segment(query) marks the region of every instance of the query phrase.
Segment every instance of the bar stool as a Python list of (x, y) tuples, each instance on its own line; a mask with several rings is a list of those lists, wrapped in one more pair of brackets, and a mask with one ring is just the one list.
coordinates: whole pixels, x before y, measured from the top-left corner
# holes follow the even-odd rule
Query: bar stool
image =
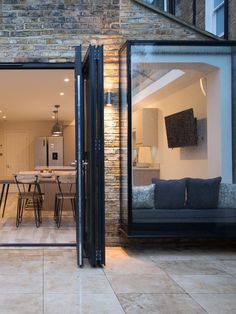
[[(17, 228), (22, 221), (23, 213), (25, 207), (28, 202), (31, 202), (34, 210), (35, 220), (36, 227), (38, 228), (42, 222), (41, 210), (42, 208), (43, 202), (43, 198), (41, 192), (40, 194), (40, 189), (38, 181), (38, 177), (37, 175), (27, 174), (16, 174), (18, 175), (14, 175), (15, 181), (17, 185), (18, 191), (18, 200), (17, 209), (16, 222), (16, 226)], [(29, 192), (29, 186), (31, 186), (31, 190)]]
[(60, 228), (61, 222), (62, 212), (65, 199), (70, 201), (74, 219), (75, 219), (76, 198), (76, 193), (74, 188), (75, 186), (76, 181), (76, 177), (73, 173), (73, 175), (65, 175), (57, 176), (56, 178), (59, 190), (59, 193), (56, 193), (55, 198), (54, 215), (54, 219), (58, 228)]

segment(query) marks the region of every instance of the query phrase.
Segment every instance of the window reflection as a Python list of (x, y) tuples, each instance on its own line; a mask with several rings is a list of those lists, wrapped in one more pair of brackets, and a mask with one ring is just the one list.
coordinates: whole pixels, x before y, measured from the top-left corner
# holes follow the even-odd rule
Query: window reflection
[[(231, 65), (230, 47), (193, 47), (134, 45), (131, 49), (132, 125), (132, 161), (133, 223), (153, 223), (158, 222), (155, 199), (154, 183), (158, 180), (181, 180), (187, 177), (204, 179), (221, 176), (226, 180), (232, 180), (232, 162), (227, 156), (231, 156), (231, 129), (226, 130), (222, 123), (230, 124), (231, 93), (226, 92), (223, 87), (226, 83), (231, 84), (231, 75), (226, 68), (230, 69)], [(222, 108), (227, 111), (229, 115), (225, 122), (219, 120)], [(171, 131), (168, 136), (166, 117), (171, 117), (171, 122), (168, 126)], [(222, 144), (222, 135), (224, 139), (224, 153), (220, 148)], [(225, 165), (222, 169), (222, 160)]]

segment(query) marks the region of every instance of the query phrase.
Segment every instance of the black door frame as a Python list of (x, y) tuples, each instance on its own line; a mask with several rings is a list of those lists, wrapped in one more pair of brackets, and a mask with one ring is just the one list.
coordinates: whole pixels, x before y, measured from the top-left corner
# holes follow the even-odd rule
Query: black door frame
[[(60, 63), (40, 62), (26, 62), (18, 63), (20, 62), (13, 63), (15, 62), (12, 62), (8, 63), (0, 63), (0, 71), (3, 70), (50, 70), (59, 69), (63, 70), (63, 69), (67, 70), (68, 69), (75, 70), (75, 63), (73, 62)], [(31, 243), (33, 244), (27, 243), (2, 243), (4, 244), (0, 244), (0, 247), (76, 247), (76, 243)], [(77, 235), (77, 231), (76, 229), (76, 233)]]
[[(76, 74), (77, 102), (80, 101), (77, 111), (80, 115), (79, 120), (83, 117), (83, 123), (78, 126), (79, 139), (81, 148), (80, 169), (80, 173), (77, 177), (82, 180), (78, 183), (83, 190), (82, 195), (87, 198), (79, 199), (79, 217), (78, 226), (80, 226), (80, 238), (78, 238), (77, 247), (78, 253), (77, 257), (78, 261), (78, 266), (83, 266), (83, 254), (80, 250), (83, 248), (89, 261), (92, 266), (101, 266), (105, 264), (105, 237), (104, 214), (104, 120), (103, 71), (103, 46), (96, 46), (90, 45), (84, 58), (83, 64), (81, 61), (81, 47), (76, 47), (76, 57), (77, 63)], [(82, 221), (85, 222), (83, 226), (79, 223)], [(79, 88), (82, 93), (79, 98)]]
[[(95, 243), (95, 256), (93, 256), (94, 263), (90, 263), (94, 266), (98, 266), (105, 265), (105, 233), (104, 200), (104, 184), (98, 184), (99, 188), (97, 192), (99, 205), (97, 206), (103, 206), (103, 211), (96, 216), (99, 227), (94, 228), (95, 232), (93, 235)], [(38, 69), (42, 70), (55, 69), (70, 69), (74, 70), (75, 75), (80, 75), (80, 80), (82, 80), (82, 63), (79, 64), (75, 62), (59, 63), (36, 63), (32, 62), (28, 63), (16, 63), (0, 63), (0, 69), (9, 70), (29, 70)], [(84, 220), (83, 212), (79, 212), (79, 215), (76, 215), (76, 243), (35, 243), (31, 244), (27, 243), (22, 243), (0, 244), (0, 247), (77, 247), (84, 235), (84, 228), (83, 224), (80, 225), (79, 222)], [(93, 130), (101, 133), (97, 143), (97, 138), (92, 138), (93, 143), (96, 143), (95, 151), (101, 151), (97, 156), (104, 155), (104, 127), (103, 104), (103, 85), (101, 91), (96, 90), (96, 98), (99, 105), (98, 108), (92, 110), (92, 119), (96, 119), (98, 114), (95, 110), (99, 110), (98, 124), (92, 126)], [(90, 58), (89, 68), (97, 75), (92, 76), (93, 80), (93, 87), (97, 86), (98, 82), (103, 82), (103, 46), (96, 47), (92, 46), (92, 50), (96, 49), (95, 55), (97, 60), (93, 60)], [(75, 107), (75, 118), (77, 122), (84, 123), (83, 114), (83, 105), (79, 108), (76, 104), (81, 103), (84, 97), (83, 84), (75, 80)], [(104, 183), (104, 158), (98, 158), (98, 161), (93, 155), (93, 163), (98, 172), (98, 181)], [(76, 148), (77, 166), (78, 168), (80, 159), (84, 161), (83, 148), (79, 146), (79, 137), (84, 135), (80, 133), (81, 129), (77, 126), (76, 130), (77, 140), (75, 144)], [(77, 194), (79, 197), (82, 195), (84, 187), (79, 185), (79, 179), (77, 175)], [(81, 45), (75, 49), (76, 60), (81, 59)], [(81, 267), (80, 260), (84, 257), (77, 254), (77, 262)], [(88, 58), (87, 54), (84, 59)], [(92, 62), (96, 61), (96, 65)], [(80, 117), (80, 121), (78, 121), (78, 117)], [(77, 153), (82, 152), (82, 155)], [(93, 179), (94, 175), (90, 178)], [(79, 226), (83, 228), (77, 228)]]

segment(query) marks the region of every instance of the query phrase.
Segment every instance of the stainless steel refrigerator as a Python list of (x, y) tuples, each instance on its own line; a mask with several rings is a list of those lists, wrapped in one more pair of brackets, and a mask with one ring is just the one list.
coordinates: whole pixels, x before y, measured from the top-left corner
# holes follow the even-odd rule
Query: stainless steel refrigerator
[(64, 161), (63, 158), (63, 137), (40, 137), (35, 140), (35, 167), (39, 166), (48, 167), (59, 166), (63, 166)]

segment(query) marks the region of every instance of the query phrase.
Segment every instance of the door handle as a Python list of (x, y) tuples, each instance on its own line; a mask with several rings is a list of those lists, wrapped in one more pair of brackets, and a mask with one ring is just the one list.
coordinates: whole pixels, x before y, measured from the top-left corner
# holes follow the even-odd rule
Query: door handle
[(10, 165), (8, 164), (7, 163), (6, 168), (10, 168)]
[(74, 160), (73, 163), (72, 161), (70, 165), (74, 167), (78, 166), (77, 165), (77, 160)]
[(88, 162), (86, 161), (82, 161), (82, 165), (84, 170), (86, 170), (88, 166)]

